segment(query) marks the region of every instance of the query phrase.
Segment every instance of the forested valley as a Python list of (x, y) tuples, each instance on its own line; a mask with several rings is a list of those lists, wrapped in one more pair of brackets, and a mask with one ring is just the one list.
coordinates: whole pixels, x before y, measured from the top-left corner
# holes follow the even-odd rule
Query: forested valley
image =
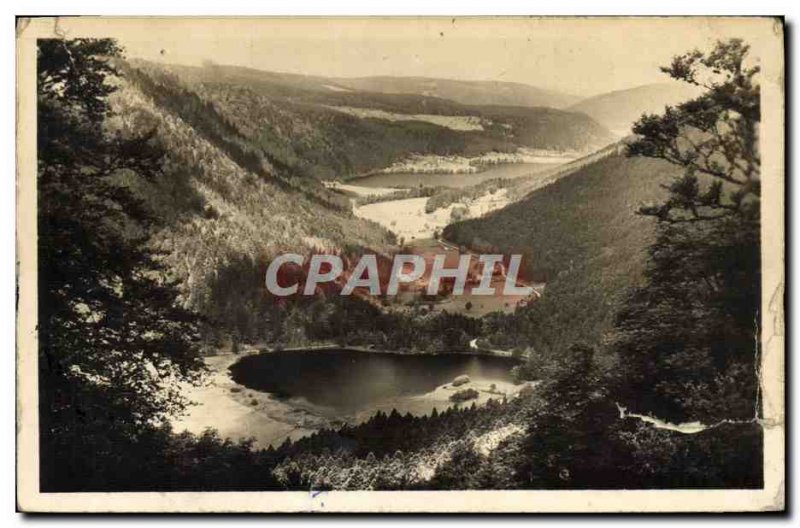
[[(760, 165), (757, 128), (760, 120), (758, 70), (745, 64), (749, 46), (738, 40), (719, 42), (711, 52), (680, 55), (664, 71), (676, 80), (703, 87), (703, 95), (639, 120), (627, 145), (489, 215), (451, 224), (442, 238), (476, 251), (525, 254), (528, 275), (547, 285), (541, 299), (508, 313), (495, 313), (479, 318), (428, 309), (425, 302), (401, 313), (357, 297), (328, 296), (277, 302), (259, 288), (269, 261), (283, 251), (326, 251), (346, 255), (395, 250), (399, 242), (390, 231), (351, 214), (348, 198), (325, 187), (320, 179), (354, 176), (389, 165), (407, 153), (476, 154), (509, 148), (508, 127), (516, 131), (511, 145), (593, 152), (613, 139), (603, 127), (582, 114), (551, 109), (469, 105), (421, 95), (329, 93), (305, 85), (288, 87), (252, 70), (220, 67), (172, 69), (126, 59), (118, 43), (110, 39), (39, 40), (38, 61), (39, 388), (42, 491), (421, 489), (759, 488), (763, 477), (757, 348), (760, 298)], [(492, 348), (525, 352), (526, 359), (513, 372), (519, 382), (533, 382), (515, 398), (497, 398), (482, 406), (456, 406), (424, 416), (379, 412), (363, 423), (321, 430), (308, 437), (265, 448), (227, 439), (212, 430), (200, 435), (173, 431), (168, 418), (188, 407), (180, 384), (200, 384), (205, 370), (203, 356), (240, 343), (276, 348), (327, 342), (419, 353), (465, 350), (475, 338)], [(359, 119), (331, 108), (362, 105), (388, 112), (475, 117), (484, 123), (482, 131), (458, 131), (424, 122)], [(693, 434), (655, 426), (629, 413), (653, 416), (673, 424), (700, 421), (706, 428)]]

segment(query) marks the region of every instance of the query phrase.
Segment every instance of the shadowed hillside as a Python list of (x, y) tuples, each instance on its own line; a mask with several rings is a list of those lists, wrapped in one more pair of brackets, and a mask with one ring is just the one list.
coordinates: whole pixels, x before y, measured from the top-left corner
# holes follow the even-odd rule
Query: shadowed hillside
[(292, 251), (303, 253), (315, 250), (337, 251), (368, 248), (378, 252), (394, 241), (394, 237), (376, 224), (354, 217), (347, 199), (330, 192), (316, 180), (302, 181), (284, 166), (262, 157), (228, 121), (200, 98), (168, 80), (154, 80), (140, 72), (131, 71), (116, 81), (119, 86), (108, 102), (115, 114), (105, 126), (123, 138), (151, 134), (151, 141), (168, 153), (157, 179), (145, 180), (126, 175), (120, 176), (158, 220), (150, 243), (160, 254), (171, 277), (178, 282), (183, 306), (206, 317), (222, 336), (232, 330), (243, 339), (262, 337), (267, 331), (266, 312), (274, 303), (264, 302), (263, 273), (269, 261), (278, 253)]
[(622, 153), (613, 151), (609, 155), (529, 195), (520, 201), (483, 218), (470, 220), (448, 226), (443, 234), (446, 239), (483, 251), (524, 254), (525, 272), (533, 280), (547, 282), (543, 298), (506, 319), (500, 318), (497, 328), (489, 325), (490, 338), (497, 347), (525, 346), (532, 345), (538, 350), (556, 350), (578, 339), (598, 340), (610, 326), (615, 308), (626, 289), (640, 280), (647, 248), (654, 236), (654, 220), (634, 214), (638, 206), (665, 196), (660, 186), (676, 174), (676, 169), (664, 162), (641, 158), (628, 158)]

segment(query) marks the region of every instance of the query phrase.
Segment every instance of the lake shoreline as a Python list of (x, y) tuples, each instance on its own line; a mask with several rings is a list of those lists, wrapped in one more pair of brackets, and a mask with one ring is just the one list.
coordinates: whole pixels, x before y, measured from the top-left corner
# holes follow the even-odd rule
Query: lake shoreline
[[(197, 404), (190, 407), (186, 415), (171, 422), (177, 432), (186, 430), (194, 434), (200, 434), (207, 429), (216, 429), (221, 437), (236, 441), (248, 438), (254, 438), (256, 448), (276, 447), (288, 439), (294, 441), (325, 428), (335, 429), (347, 424), (353, 425), (365, 421), (379, 411), (389, 412), (394, 408), (403, 414), (410, 412), (416, 415), (429, 414), (427, 407), (436, 408), (441, 411), (449, 407), (475, 404), (482, 405), (490, 399), (515, 397), (525, 386), (511, 383), (498, 384), (504, 392), (492, 392), (488, 382), (476, 379), (470, 384), (480, 392), (479, 398), (458, 403), (448, 401), (451, 382), (441, 384), (425, 394), (390, 398), (372, 405), (367, 409), (345, 414), (338, 414), (331, 408), (310, 402), (300, 397), (286, 397), (252, 388), (235, 381), (230, 373), (230, 368), (245, 357), (279, 352), (275, 350), (245, 346), (240, 353), (225, 352), (203, 358), (208, 370), (207, 380), (201, 387), (186, 387), (186, 396)], [(338, 351), (346, 350), (359, 353), (376, 353), (413, 356), (441, 356), (449, 353), (408, 353), (396, 351), (384, 351), (362, 347), (343, 347), (333, 344), (319, 344), (300, 348), (289, 348), (282, 351), (292, 353)], [(469, 352), (456, 352), (449, 355), (478, 356), (489, 356), (488, 354)], [(500, 356), (491, 357), (502, 357), (512, 363), (511, 358)]]
[[(555, 153), (551, 155), (524, 156), (516, 159), (512, 158), (494, 160), (477, 157), (453, 156), (449, 158), (460, 161), (466, 160), (470, 163), (457, 165), (446, 169), (439, 165), (422, 165), (418, 166), (408, 165), (402, 167), (377, 169), (343, 178), (342, 182), (353, 184), (363, 179), (384, 175), (412, 175), (416, 174), (441, 175), (477, 175), (502, 166), (535, 165), (545, 165), (556, 166), (568, 163), (580, 158), (582, 156), (576, 154), (568, 155), (561, 153)], [(450, 159), (446, 156), (438, 156), (436, 158)]]
[(348, 351), (368, 353), (404, 355), (430, 356), (456, 355), (494, 357), (512, 359), (522, 362), (524, 358), (516, 358), (506, 351), (495, 350), (479, 348), (472, 348), (465, 350), (439, 351), (434, 352), (424, 351), (412, 351), (390, 350), (366, 347), (355, 345), (320, 344), (300, 347), (294, 347), (263, 349), (257, 353), (288, 352), (299, 353), (317, 351)]

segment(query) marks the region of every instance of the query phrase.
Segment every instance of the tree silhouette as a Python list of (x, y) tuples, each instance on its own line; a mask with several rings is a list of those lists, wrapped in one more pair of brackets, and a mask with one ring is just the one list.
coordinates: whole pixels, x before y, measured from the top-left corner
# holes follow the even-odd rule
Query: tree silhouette
[(729, 215), (757, 216), (760, 192), (760, 157), (758, 151), (758, 124), (760, 120), (760, 87), (755, 79), (760, 67), (746, 65), (749, 46), (739, 39), (718, 42), (712, 51), (706, 54), (697, 50), (674, 58), (671, 65), (661, 69), (674, 79), (706, 88), (706, 92), (697, 98), (674, 107), (667, 107), (663, 115), (644, 115), (632, 129), (640, 138), (629, 146), (629, 154), (663, 159), (684, 168), (683, 176), (665, 187), (670, 191), (669, 199), (662, 204), (642, 208), (641, 212), (669, 222), (690, 222), (718, 219)]
[(620, 399), (640, 411), (657, 413), (663, 418), (680, 421), (754, 418), (758, 413), (757, 391), (760, 285), (760, 161), (758, 145), (759, 103), (758, 66), (748, 66), (748, 46), (738, 38), (719, 43), (707, 54), (696, 51), (676, 57), (670, 66), (662, 69), (674, 78), (706, 88), (706, 92), (698, 98), (666, 110), (663, 116), (643, 116), (633, 129), (641, 137), (630, 146), (629, 155), (662, 158), (684, 169), (681, 175), (665, 187), (670, 191), (666, 202), (642, 208), (640, 213), (658, 218), (657, 240), (650, 249), (650, 262), (646, 272), (647, 284), (633, 292), (618, 317), (615, 347), (621, 358)]
[(121, 56), (120, 47), (110, 39), (49, 40), (38, 41), (38, 208), (39, 360), (41, 475), (42, 489), (63, 491), (97, 488), (142, 464), (130, 449), (147, 431), (184, 405), (177, 383), (197, 381), (202, 364), (196, 353), (197, 326), (194, 317), (175, 305), (176, 289), (162, 278), (161, 268), (145, 246), (152, 221), (142, 203), (118, 179), (122, 175), (152, 180), (158, 172), (163, 152), (152, 142), (152, 134), (132, 138), (109, 132), (103, 124), (110, 113), (106, 98), (114, 91), (112, 58)]

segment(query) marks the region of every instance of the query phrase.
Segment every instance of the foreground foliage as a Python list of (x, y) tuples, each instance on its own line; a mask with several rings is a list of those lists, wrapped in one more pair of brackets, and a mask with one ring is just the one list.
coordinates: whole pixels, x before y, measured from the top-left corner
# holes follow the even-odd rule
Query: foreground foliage
[(669, 184), (666, 201), (641, 208), (641, 213), (658, 219), (658, 236), (651, 248), (646, 283), (634, 292), (619, 316), (614, 347), (623, 365), (619, 395), (635, 409), (656, 413), (669, 419), (697, 419), (710, 423), (725, 420), (755, 420), (759, 417), (758, 384), (761, 303), (760, 236), (760, 160), (757, 131), (760, 123), (760, 89), (755, 77), (759, 67), (747, 65), (748, 46), (738, 39), (718, 43), (708, 55), (695, 51), (676, 58), (665, 71), (675, 78), (705, 88), (703, 96), (668, 110), (661, 116), (643, 116), (634, 128), (641, 138), (630, 146), (630, 154), (665, 160), (681, 168), (683, 173)]
[(108, 114), (106, 98), (114, 89), (104, 81), (115, 71), (102, 57), (120, 53), (117, 45), (111, 40), (40, 40), (38, 51), (38, 166), (39, 357), (41, 476), (43, 490), (71, 489), (113, 479), (112, 460), (121, 459), (131, 462), (130, 443), (155, 423), (184, 405), (177, 383), (197, 381), (203, 365), (197, 353), (198, 326), (194, 315), (176, 306), (177, 290), (158, 273), (162, 270), (146, 247), (148, 223), (152, 220), (140, 200), (114, 179), (124, 172), (128, 177), (149, 180), (156, 178), (163, 152), (154, 145), (150, 135), (132, 137), (106, 134), (103, 126)]

